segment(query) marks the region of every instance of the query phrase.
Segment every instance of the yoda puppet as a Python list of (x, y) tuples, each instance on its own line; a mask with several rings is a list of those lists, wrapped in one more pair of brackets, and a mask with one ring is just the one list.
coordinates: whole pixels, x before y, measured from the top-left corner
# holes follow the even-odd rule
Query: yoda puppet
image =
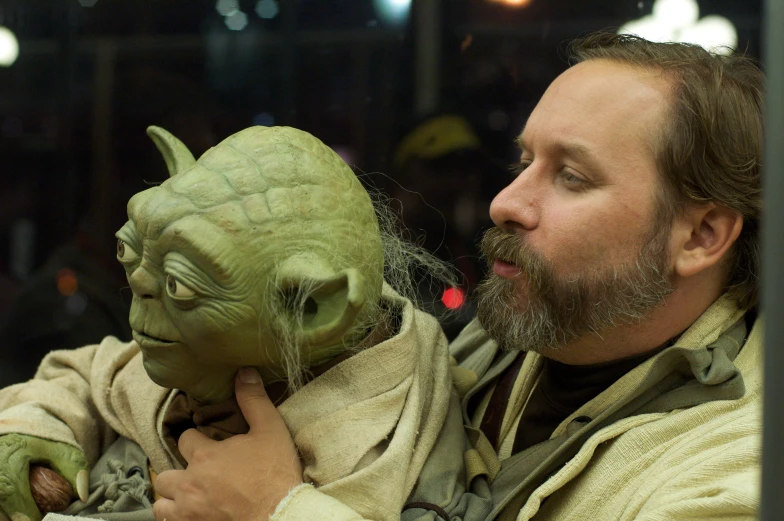
[(311, 502), (340, 500), (366, 519), (391, 520), (398, 517), (436, 440), (452, 400), (446, 341), (435, 319), (419, 311), (384, 282), (385, 247), (371, 200), (347, 164), (315, 137), (296, 129), (253, 127), (234, 134), (196, 160), (184, 145), (160, 127), (147, 130), (164, 157), (171, 178), (134, 196), (128, 204), (128, 222), (118, 232), (117, 260), (124, 266), (133, 296), (130, 314), (133, 341), (127, 344), (109, 336), (98, 345), (48, 354), (33, 380), (0, 391), (0, 508), (15, 521), (39, 521), (42, 510), (58, 510), (57, 498), (48, 497), (40, 476), (65, 479), (80, 497), (63, 512), (118, 520), (150, 519), (155, 473), (184, 467), (175, 442), (184, 429), (195, 427), (215, 440), (248, 431), (232, 397), (234, 375), (241, 366), (257, 367), (272, 397), (278, 381), (279, 409), (301, 454), (305, 481), (313, 484)]

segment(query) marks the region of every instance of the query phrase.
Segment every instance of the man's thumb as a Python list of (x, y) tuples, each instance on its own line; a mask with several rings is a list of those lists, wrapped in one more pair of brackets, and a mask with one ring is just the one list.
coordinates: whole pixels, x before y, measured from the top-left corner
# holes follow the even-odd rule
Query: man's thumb
[(273, 419), (279, 416), (277, 411), (267, 394), (260, 376), (257, 370), (251, 367), (240, 368), (237, 374), (235, 381), (235, 389), (236, 399), (242, 413), (251, 430), (255, 427), (262, 427), (265, 423), (269, 424), (271, 414)]

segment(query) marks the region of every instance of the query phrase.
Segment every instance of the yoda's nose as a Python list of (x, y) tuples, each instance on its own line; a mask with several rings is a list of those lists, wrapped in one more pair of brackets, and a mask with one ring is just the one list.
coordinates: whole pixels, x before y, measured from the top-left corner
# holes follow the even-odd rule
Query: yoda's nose
[(162, 286), (161, 280), (148, 270), (143, 265), (138, 267), (129, 274), (128, 279), (132, 292), (137, 296), (141, 298), (158, 298), (161, 296)]

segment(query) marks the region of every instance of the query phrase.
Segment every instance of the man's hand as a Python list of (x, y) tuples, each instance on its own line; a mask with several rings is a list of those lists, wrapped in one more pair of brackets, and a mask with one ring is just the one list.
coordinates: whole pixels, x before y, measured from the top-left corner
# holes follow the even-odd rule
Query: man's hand
[(235, 380), (236, 398), (250, 429), (247, 435), (237, 435), (220, 442), (212, 440), (192, 428), (179, 437), (178, 448), (188, 463), (187, 470), (162, 472), (157, 478), (155, 489), (162, 498), (155, 502), (153, 509), (156, 521), (266, 521), (278, 504), (291, 489), (302, 483), (302, 468), (296, 448), (285, 424), (266, 393), (258, 373), (255, 369), (245, 368), (239, 371)]

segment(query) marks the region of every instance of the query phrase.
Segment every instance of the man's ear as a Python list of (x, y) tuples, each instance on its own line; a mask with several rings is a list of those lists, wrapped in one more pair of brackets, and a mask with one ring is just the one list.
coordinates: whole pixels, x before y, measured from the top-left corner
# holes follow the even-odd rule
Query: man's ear
[(711, 203), (710, 204), (690, 207), (677, 217), (673, 237), (674, 243), (672, 249), (674, 267), (676, 274), (682, 277), (690, 277), (719, 264), (740, 234), (743, 224), (743, 216), (737, 212)]
[(301, 345), (315, 347), (326, 347), (340, 343), (343, 337), (351, 330), (359, 313), (367, 301), (367, 293), (364, 278), (355, 268), (347, 268), (335, 274), (321, 275), (312, 272), (291, 276), (283, 276), (278, 283), (286, 306), (295, 312), (298, 307), (302, 315), (302, 329), (297, 332)]

